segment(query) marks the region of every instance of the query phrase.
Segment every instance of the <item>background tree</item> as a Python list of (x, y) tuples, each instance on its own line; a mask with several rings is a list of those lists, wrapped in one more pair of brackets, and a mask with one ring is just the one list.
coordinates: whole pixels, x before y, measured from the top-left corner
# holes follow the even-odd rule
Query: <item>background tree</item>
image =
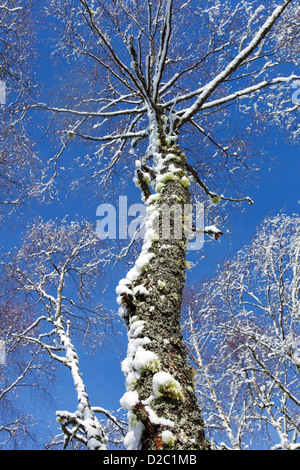
[(7, 0), (0, 5), (0, 81), (1, 89), (0, 112), (1, 119), (0, 138), (0, 212), (6, 215), (18, 205), (23, 204), (27, 197), (32, 194), (37, 185), (36, 177), (37, 173), (38, 159), (33, 147), (33, 132), (29, 137), (31, 121), (24, 111), (24, 105), (28, 106), (32, 102), (31, 94), (34, 87), (34, 53), (33, 49), (34, 37), (32, 2), (21, 0)]
[(299, 408), (299, 345), (300, 337), (299, 322), (300, 288), (299, 264), (300, 242), (300, 220), (298, 216), (291, 217), (281, 214), (266, 219), (258, 229), (252, 243), (237, 254), (236, 258), (224, 264), (215, 277), (191, 291), (187, 295), (185, 322), (190, 354), (194, 361), (197, 387), (209, 435), (218, 448), (229, 448), (238, 449), (253, 448), (259, 435), (260, 447), (285, 450), (300, 449)]
[[(25, 388), (32, 389), (36, 387), (38, 396), (42, 396), (46, 397), (46, 388), (50, 381), (51, 373), (51, 369), (48, 364), (38, 359), (38, 351), (30, 345), (25, 340), (21, 341), (18, 337), (18, 333), (22, 331), (26, 322), (30, 322), (30, 307), (23, 302), (21, 306), (5, 297), (3, 291), (1, 295), (0, 318), (0, 336), (1, 346), (0, 375), (0, 414), (1, 418), (0, 433), (0, 444), (6, 448), (25, 448), (29, 445), (36, 445), (35, 434), (33, 427), (35, 423), (34, 417), (28, 413), (22, 411), (22, 407), (19, 399)], [(2, 289), (4, 289), (3, 276), (1, 276), (1, 281)]]
[[(24, 356), (24, 372), (5, 389), (2, 395), (14, 391), (18, 383), (24, 385), (24, 379), (34, 367), (35, 360), (37, 355), (46, 352), (55, 363), (61, 364), (70, 370), (79, 406), (75, 412), (57, 411), (57, 419), (61, 426), (64, 435), (55, 439), (53, 445), (63, 444), (63, 448), (80, 443), (90, 449), (106, 449), (108, 437), (96, 414), (100, 412), (104, 417), (104, 424), (107, 419), (111, 421), (109, 428), (120, 431), (124, 428), (109, 411), (99, 407), (92, 407), (79, 367), (78, 349), (75, 345), (76, 337), (80, 344), (85, 343), (85, 349), (92, 349), (101, 345), (106, 339), (112, 319), (110, 314), (103, 311), (95, 290), (103, 273), (105, 262), (109, 261), (109, 253), (99, 246), (99, 241), (95, 234), (93, 226), (86, 222), (64, 222), (60, 224), (56, 221), (43, 222), (39, 220), (28, 229), (21, 247), (16, 253), (7, 255), (6, 260), (1, 263), (4, 277), (2, 300), (17, 302), (23, 306), (18, 329), (8, 321), (9, 329), (5, 327), (5, 336), (19, 345), (23, 343), (22, 351), (29, 344), (31, 349), (29, 356)], [(24, 311), (25, 305), (30, 313)], [(35, 367), (40, 369), (40, 364)]]
[[(56, 47), (64, 64), (69, 60), (68, 74), (73, 77), (72, 71), (83, 72), (77, 79), (81, 91), (70, 89), (64, 102), (34, 105), (31, 109), (46, 109), (51, 113), (52, 125), (58, 122), (59, 147), (52, 159), (55, 170), (45, 188), (53, 187), (61, 171), (63, 155), (78, 138), (87, 145), (82, 156), (78, 150), (72, 157), (72, 167), (77, 161), (82, 169), (86, 169), (89, 181), (111, 194), (111, 182), (131, 180), (133, 173), (146, 207), (146, 231), (140, 254), (135, 264), (117, 288), (120, 312), (127, 325), (129, 340), (128, 355), (122, 366), (126, 376), (127, 391), (121, 401), (129, 413), (130, 430), (125, 440), (128, 449), (203, 449), (208, 447), (180, 329), (181, 300), (185, 281), (187, 230), (187, 220), (179, 220), (183, 235), (180, 240), (172, 234), (164, 240), (159, 232), (163, 209), (176, 203), (181, 215), (185, 206), (201, 197), (212, 207), (225, 202), (253, 202), (238, 190), (237, 183), (250, 174), (252, 149), (248, 141), (255, 124), (266, 131), (268, 125), (288, 116), (285, 122), (291, 128), (298, 105), (292, 106), (286, 97), (287, 89), (297, 77), (293, 70), (295, 59), (294, 42), (284, 32), (298, 29), (296, 19), (299, 8), (295, 1), (285, 0), (275, 7), (272, 2), (205, 2), (161, 0), (153, 2), (143, 2), (115, 0), (109, 3), (99, 1), (71, 0), (67, 2), (52, 1), (48, 10), (58, 31)], [(75, 172), (71, 188), (79, 179)], [(235, 114), (239, 111), (242, 118), (237, 122)]]

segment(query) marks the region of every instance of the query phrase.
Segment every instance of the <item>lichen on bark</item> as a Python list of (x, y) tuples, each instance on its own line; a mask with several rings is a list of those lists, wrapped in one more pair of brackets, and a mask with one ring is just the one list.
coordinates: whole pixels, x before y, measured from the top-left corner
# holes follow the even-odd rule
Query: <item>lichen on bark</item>
[[(137, 392), (138, 400), (131, 408), (130, 415), (135, 417), (134, 423), (142, 424), (138, 448), (145, 450), (158, 450), (170, 448), (172, 441), (172, 449), (208, 449), (209, 445), (204, 434), (204, 426), (194, 389), (193, 381), (187, 361), (187, 356), (180, 326), (180, 317), (182, 298), (185, 281), (186, 253), (187, 236), (184, 213), (185, 207), (190, 205), (189, 179), (185, 171), (185, 156), (176, 143), (176, 136), (167, 136), (166, 130), (162, 124), (156, 126), (152, 142), (157, 143), (151, 149), (155, 166), (156, 180), (153, 185), (156, 196), (147, 198), (148, 214), (156, 213), (156, 217), (147, 228), (152, 230), (151, 242), (147, 241), (147, 249), (151, 256), (132, 283), (131, 290), (137, 292), (124, 302), (129, 331), (133, 321), (143, 321), (143, 326), (133, 340), (146, 340), (143, 347), (154, 354), (157, 359), (155, 368), (132, 369), (134, 380), (129, 386)], [(163, 216), (164, 208), (171, 208), (176, 200), (178, 211), (169, 211), (170, 229), (164, 237)], [(154, 378), (160, 371), (169, 381), (162, 385), (159, 393), (154, 393)], [(162, 432), (171, 431), (173, 438), (168, 441), (162, 439)], [(175, 234), (179, 219), (181, 227), (181, 237)], [(147, 293), (141, 289), (136, 289), (139, 285), (147, 289)]]

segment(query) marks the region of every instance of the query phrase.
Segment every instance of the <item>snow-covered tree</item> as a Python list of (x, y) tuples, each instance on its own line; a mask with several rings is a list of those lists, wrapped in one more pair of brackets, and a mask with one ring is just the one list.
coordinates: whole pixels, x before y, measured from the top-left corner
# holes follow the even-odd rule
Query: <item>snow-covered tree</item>
[(20, 398), (24, 389), (34, 388), (34, 384), (39, 384), (38, 389), (39, 396), (46, 398), (46, 390), (51, 380), (49, 380), (53, 375), (52, 367), (39, 356), (36, 348), (32, 347), (25, 339), (21, 340), (17, 335), (23, 331), (26, 324), (29, 324), (32, 319), (30, 306), (23, 302), (19, 305), (11, 299), (5, 297), (4, 293), (5, 289), (5, 281), (1, 275), (0, 327), (0, 438), (0, 445), (9, 448), (19, 449), (36, 442), (34, 429), (35, 421), (34, 417), (24, 410), (20, 404)]
[(21, 248), (16, 253), (8, 254), (1, 264), (3, 281), (2, 305), (12, 301), (22, 306), (17, 329), (16, 314), (10, 328), (4, 328), (6, 344), (23, 345), (23, 354), (29, 344), (32, 348), (24, 357), (22, 373), (1, 391), (0, 399), (14, 391), (17, 385), (25, 385), (24, 380), (33, 369), (41, 369), (40, 365), (35, 365), (36, 356), (47, 353), (54, 364), (60, 364), (70, 370), (78, 402), (76, 412), (57, 411), (57, 419), (63, 432), (63, 436), (57, 436), (52, 445), (63, 444), (63, 448), (79, 443), (90, 449), (106, 449), (108, 437), (103, 426), (95, 415), (98, 413), (104, 415), (104, 422), (109, 420), (115, 429), (122, 431), (123, 427), (113, 415), (102, 407), (91, 405), (79, 364), (78, 349), (76, 345), (76, 337), (79, 345), (84, 341), (86, 350), (101, 345), (105, 340), (113, 316), (104, 312), (95, 289), (99, 284), (105, 264), (109, 259), (109, 252), (100, 247), (93, 226), (87, 222), (69, 222), (65, 220), (59, 224), (57, 220), (45, 222), (39, 220), (27, 229)]
[[(290, 102), (290, 87), (299, 78), (294, 69), (299, 48), (297, 40), (299, 4), (294, 0), (270, 1), (203, 1), (163, 0), (151, 1), (52, 0), (47, 7), (49, 18), (53, 18), (58, 65), (63, 61), (68, 77), (60, 71), (65, 90), (56, 102), (35, 104), (31, 109), (44, 109), (51, 113), (50, 129), (57, 124), (59, 149), (51, 159), (55, 170), (43, 189), (51, 188), (63, 172), (63, 157), (68, 149), (73, 152), (72, 167), (79, 163), (80, 175), (75, 171), (72, 188), (79, 184), (82, 175), (92, 188), (112, 194), (111, 188), (117, 178), (125, 184), (133, 178), (140, 190), (146, 210), (145, 234), (140, 253), (133, 266), (117, 288), (120, 313), (128, 328), (128, 354), (122, 365), (126, 378), (127, 391), (121, 401), (128, 414), (130, 429), (124, 441), (128, 449), (208, 449), (208, 444), (180, 329), (181, 305), (185, 281), (186, 252), (190, 223), (183, 209), (200, 198), (213, 207), (221, 207), (228, 202), (252, 202), (251, 198), (241, 193), (236, 184), (251, 174), (252, 138), (253, 129), (265, 131), (270, 124), (283, 124), (290, 130), (290, 137), (296, 137), (295, 118), (299, 105)], [(176, 204), (177, 211), (171, 213), (171, 225), (181, 229), (181, 237), (175, 236), (175, 229), (166, 237), (161, 236), (162, 215), (166, 207), (171, 208)], [(217, 238), (222, 232), (214, 223), (206, 230)], [(85, 143), (85, 154), (81, 154), (78, 145)]]
[(214, 278), (202, 285), (187, 294), (185, 323), (190, 352), (194, 362), (197, 386), (209, 434), (218, 448), (246, 449), (255, 447), (288, 450), (300, 448), (299, 408), (300, 404), (299, 383), (299, 361), (300, 331), (299, 327), (300, 287), (299, 257), (300, 251), (300, 216), (279, 215), (267, 218), (259, 228), (251, 244), (239, 252), (234, 260), (225, 263)]
[(38, 159), (33, 149), (33, 139), (27, 131), (30, 121), (24, 112), (24, 107), (31, 103), (31, 93), (34, 86), (33, 78), (34, 58), (33, 48), (34, 40), (34, 31), (31, 0), (27, 1), (21, 0), (8, 0), (0, 3), (0, 115), (1, 119), (0, 136), (0, 213), (6, 214), (18, 205), (22, 204), (36, 186), (34, 176), (38, 163)]

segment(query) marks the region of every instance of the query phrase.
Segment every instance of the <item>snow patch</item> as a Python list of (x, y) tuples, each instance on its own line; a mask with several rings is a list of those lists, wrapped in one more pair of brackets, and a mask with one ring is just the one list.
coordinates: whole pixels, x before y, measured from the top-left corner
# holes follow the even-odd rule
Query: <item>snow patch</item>
[(143, 424), (139, 421), (134, 428), (131, 428), (127, 434), (124, 439), (124, 444), (128, 451), (129, 450), (139, 450), (141, 439), (142, 434), (145, 428)]
[(146, 289), (144, 285), (137, 285), (139, 286), (135, 286), (133, 291), (134, 295), (138, 294), (145, 295), (145, 296), (149, 295), (149, 293), (147, 289)]
[(173, 378), (171, 374), (161, 371), (154, 374), (152, 383), (153, 385), (153, 393), (156, 398), (166, 395), (173, 399), (182, 401), (184, 399), (181, 386), (178, 381)]
[(162, 433), (161, 438), (162, 436), (162, 441), (166, 444), (172, 447), (174, 444), (176, 440), (176, 437), (171, 431), (167, 430), (163, 430)]
[(126, 391), (121, 399), (120, 398), (120, 403), (123, 409), (127, 410), (131, 410), (131, 408), (135, 406), (139, 401), (138, 391), (128, 391), (127, 392)]
[(151, 351), (145, 350), (141, 345), (137, 350), (134, 358), (132, 362), (132, 364), (133, 368), (137, 370), (135, 371), (140, 371), (146, 368), (153, 369), (157, 371), (159, 364), (158, 356), (154, 353)]
[(156, 414), (149, 406), (145, 406), (145, 410), (147, 411), (149, 418), (152, 424), (166, 426), (170, 427), (174, 427), (175, 423), (167, 418), (159, 417)]

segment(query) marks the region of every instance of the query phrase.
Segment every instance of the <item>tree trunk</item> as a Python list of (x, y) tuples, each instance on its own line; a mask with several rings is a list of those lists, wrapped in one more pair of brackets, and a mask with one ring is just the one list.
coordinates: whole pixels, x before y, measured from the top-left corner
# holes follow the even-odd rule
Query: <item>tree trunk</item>
[[(187, 362), (186, 350), (181, 333), (180, 320), (182, 297), (185, 281), (186, 248), (187, 240), (186, 226), (189, 216), (184, 209), (190, 207), (189, 181), (185, 171), (185, 156), (176, 144), (176, 136), (167, 136), (164, 132), (162, 124), (154, 122), (148, 151), (152, 156), (155, 164), (154, 169), (156, 177), (154, 184), (155, 193), (146, 199), (147, 215), (146, 232), (142, 252), (135, 266), (121, 283), (119, 298), (123, 305), (123, 314), (127, 321), (129, 342), (127, 358), (123, 361), (122, 368), (126, 375), (126, 383), (127, 391), (121, 401), (122, 405), (129, 410), (130, 430), (125, 441), (128, 449), (154, 450), (181, 449), (209, 449), (209, 444), (205, 438), (203, 422), (194, 389), (193, 376)], [(170, 216), (170, 234), (166, 221), (169, 210)]]

